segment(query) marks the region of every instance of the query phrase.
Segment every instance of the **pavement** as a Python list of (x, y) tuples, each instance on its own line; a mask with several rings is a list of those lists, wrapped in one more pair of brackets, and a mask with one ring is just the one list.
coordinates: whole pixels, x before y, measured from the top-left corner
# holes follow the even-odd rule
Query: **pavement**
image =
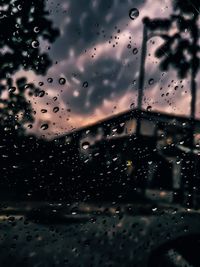
[(0, 266), (16, 267), (21, 266), (33, 267), (66, 266), (141, 266), (148, 267), (150, 255), (160, 246), (167, 242), (168, 243), (180, 237), (186, 237), (189, 235), (200, 235), (200, 216), (199, 211), (188, 209), (163, 201), (149, 201), (145, 203), (110, 203), (106, 202), (98, 203), (72, 203), (22, 202), (2, 202), (0, 206)]

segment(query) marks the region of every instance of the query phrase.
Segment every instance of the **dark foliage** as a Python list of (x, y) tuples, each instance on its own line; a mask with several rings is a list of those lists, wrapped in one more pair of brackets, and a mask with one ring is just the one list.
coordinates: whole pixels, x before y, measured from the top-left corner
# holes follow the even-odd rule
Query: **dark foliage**
[[(185, 78), (190, 72), (193, 67), (193, 75), (196, 75), (199, 67), (199, 58), (198, 54), (200, 50), (198, 42), (198, 31), (199, 33), (198, 24), (200, 2), (196, 0), (187, 1), (175, 0), (173, 2), (174, 12), (169, 19), (158, 19), (150, 20), (146, 19), (146, 23), (151, 30), (156, 30), (160, 31), (160, 35), (164, 38), (164, 43), (158, 48), (156, 52), (156, 56), (161, 59), (161, 69), (165, 71), (169, 69), (170, 66), (174, 67), (177, 71), (180, 78)], [(166, 33), (168, 34), (163, 34), (163, 30)]]
[(13, 77), (16, 72), (22, 69), (34, 71), (37, 74), (44, 75), (51, 63), (51, 61), (47, 53), (42, 52), (40, 43), (44, 40), (48, 42), (53, 42), (59, 34), (58, 30), (54, 28), (50, 19), (48, 19), (48, 12), (45, 8), (45, 2), (34, 0), (29, 1), (23, 0), (2, 0), (0, 6), (0, 63), (1, 67), (0, 72), (0, 122), (1, 130), (12, 131), (16, 128), (18, 133), (24, 131), (24, 123), (33, 121), (31, 104), (27, 100), (27, 94), (34, 94), (38, 89), (32, 84), (27, 84), (27, 79), (23, 77), (15, 81)]

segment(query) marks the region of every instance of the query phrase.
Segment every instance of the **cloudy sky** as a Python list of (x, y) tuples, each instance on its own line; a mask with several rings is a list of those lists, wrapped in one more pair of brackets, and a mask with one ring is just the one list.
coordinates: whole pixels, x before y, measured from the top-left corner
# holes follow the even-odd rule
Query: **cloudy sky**
[[(45, 77), (39, 77), (30, 72), (28, 74), (29, 80), (37, 83), (43, 81), (42, 89), (47, 93), (44, 97), (31, 98), (36, 113), (35, 118), (35, 124), (32, 130), (41, 135), (45, 132), (39, 127), (45, 122), (49, 122), (49, 128), (45, 135), (51, 135), (62, 134), (71, 130), (94, 122), (137, 106), (137, 95), (142, 35), (142, 18), (146, 16), (153, 18), (169, 17), (171, 10), (170, 0), (78, 0), (57, 0), (48, 2), (47, 8), (50, 12), (50, 16), (56, 26), (60, 31), (60, 37), (50, 46), (49, 55), (53, 60), (53, 64)], [(159, 71), (159, 60), (154, 57), (154, 50), (163, 42), (157, 37), (149, 39), (146, 66), (146, 72), (143, 108), (150, 106), (155, 110), (171, 113), (189, 115), (190, 96), (189, 79), (180, 81), (173, 70), (166, 72)], [(132, 21), (129, 16), (129, 10), (136, 7), (140, 15)], [(61, 77), (66, 79), (66, 84), (58, 84)], [(197, 118), (200, 113), (199, 104), (197, 102)], [(47, 49), (47, 44), (42, 44), (43, 49)], [(49, 83), (47, 78), (52, 78), (53, 82)], [(46, 109), (47, 113), (42, 113), (41, 109)], [(178, 85), (177, 91), (173, 88)]]

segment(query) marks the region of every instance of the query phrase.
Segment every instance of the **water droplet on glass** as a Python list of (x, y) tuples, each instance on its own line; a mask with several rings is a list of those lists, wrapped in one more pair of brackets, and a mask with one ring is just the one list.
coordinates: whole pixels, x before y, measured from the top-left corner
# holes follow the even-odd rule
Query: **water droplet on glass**
[(43, 86), (45, 84), (43, 82), (39, 82), (38, 84), (39, 86)]
[(52, 78), (48, 78), (47, 81), (48, 83), (52, 83), (53, 81), (53, 79)]
[(152, 107), (153, 106), (148, 105), (150, 106), (147, 106), (147, 111), (151, 111)]
[(132, 84), (133, 83), (134, 86), (136, 84), (136, 80), (133, 80)]
[(5, 12), (0, 11), (0, 19), (4, 18), (5, 17), (7, 16), (3, 13)]
[(32, 124), (28, 124), (30, 125), (26, 126), (30, 129), (33, 127)]
[(43, 97), (45, 95), (45, 91), (44, 90), (40, 90), (42, 91), (38, 91), (40, 92), (38, 93), (39, 97)]
[(83, 83), (83, 87), (86, 88), (88, 87), (88, 82), (86, 81), (84, 82)]
[(130, 19), (134, 20), (139, 16), (139, 12), (137, 8), (132, 8), (131, 10), (130, 8), (129, 15)]
[(31, 88), (30, 84), (25, 84), (24, 86), (24, 90), (25, 89)]
[(89, 148), (89, 143), (87, 142), (85, 142), (82, 144), (82, 148), (85, 150)]
[(49, 129), (48, 128), (48, 124), (42, 124), (40, 128), (43, 130)]
[(7, 90), (11, 93), (12, 93), (16, 91), (16, 87), (11, 87)]
[(37, 33), (39, 32), (39, 27), (34, 27), (34, 32)]
[(66, 83), (66, 79), (64, 78), (60, 78), (59, 80), (59, 84), (62, 85), (64, 85)]
[(150, 86), (151, 85), (154, 83), (154, 79), (151, 78), (151, 80), (150, 78), (148, 82)]
[(131, 103), (130, 108), (133, 109), (134, 109), (135, 105), (134, 103)]
[(54, 107), (53, 110), (54, 113), (57, 113), (59, 111), (59, 107)]
[(132, 52), (133, 52), (134, 56), (135, 55), (138, 53), (138, 49), (136, 48), (134, 48)]
[(34, 48), (38, 48), (39, 46), (39, 42), (36, 40), (32, 42), (32, 47)]
[(53, 97), (53, 100), (56, 101), (57, 99), (57, 97)]
[(48, 111), (45, 109), (41, 109), (42, 114), (43, 113), (46, 113)]

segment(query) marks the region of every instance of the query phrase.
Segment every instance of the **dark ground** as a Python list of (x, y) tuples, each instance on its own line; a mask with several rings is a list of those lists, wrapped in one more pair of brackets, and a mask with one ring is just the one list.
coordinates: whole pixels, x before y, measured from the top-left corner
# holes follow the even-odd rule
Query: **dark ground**
[[(0, 262), (0, 266), (11, 266), (15, 267), (22, 266), (46, 267), (53, 266), (153, 266), (157, 265), (148, 264), (150, 254), (159, 246), (164, 243), (169, 243), (179, 237), (195, 236), (197, 239), (200, 232), (200, 216), (198, 211), (190, 210), (165, 203), (153, 203), (150, 201), (147, 203), (124, 204), (104, 203), (82, 203), (70, 205), (66, 203), (41, 203), (37, 202), (5, 203), (1, 205), (0, 228), (0, 247), (1, 251)], [(185, 241), (180, 243), (190, 247), (192, 241)], [(182, 265), (161, 265), (164, 266), (184, 266)], [(195, 264), (186, 266), (200, 266)]]

